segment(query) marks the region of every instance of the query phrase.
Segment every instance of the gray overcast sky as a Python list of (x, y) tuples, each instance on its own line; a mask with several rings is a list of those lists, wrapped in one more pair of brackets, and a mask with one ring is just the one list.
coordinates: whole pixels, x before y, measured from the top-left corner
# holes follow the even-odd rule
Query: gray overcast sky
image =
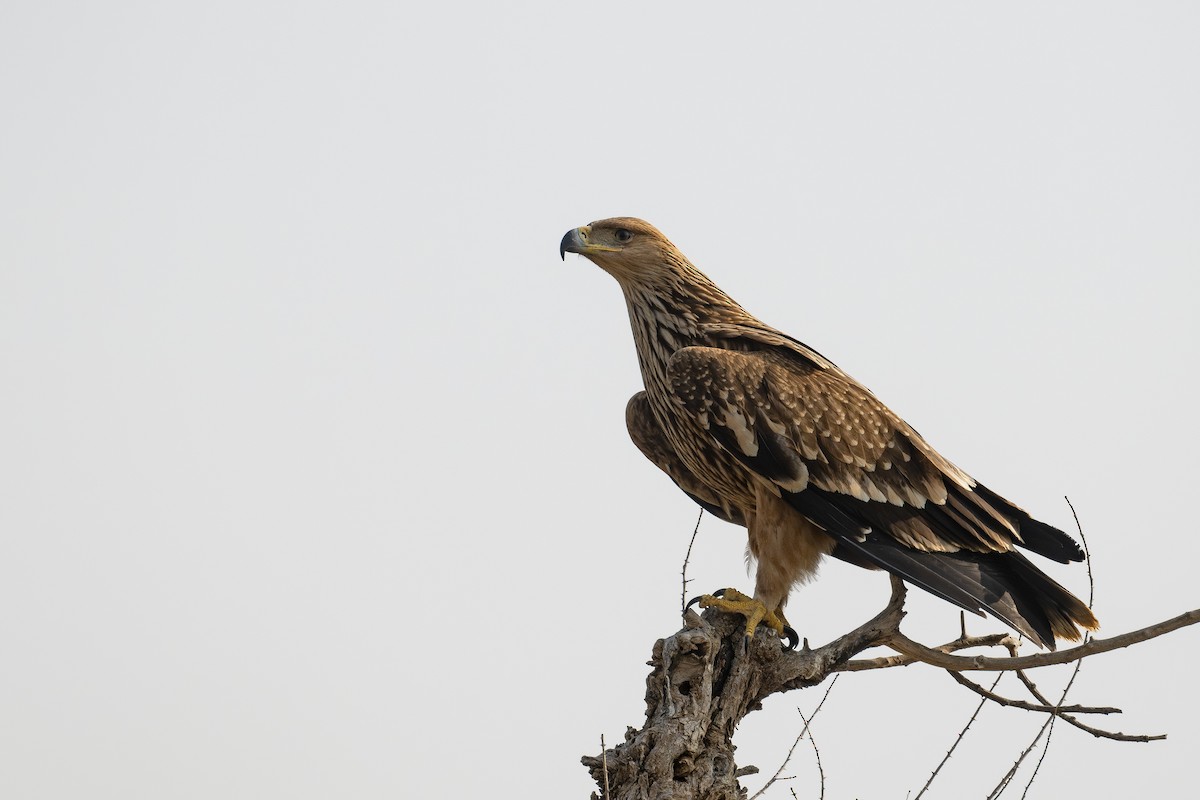
[[(1080, 512), (1094, 557), (1102, 635), (1117, 634), (1198, 606), (1194, 533), (1200, 236), (1200, 10), (1192, 3), (829, 4), (569, 3), (77, 3), (48, 1), (0, 8), (0, 643), (0, 796), (16, 798), (472, 797), (518, 786), (530, 797), (585, 797), (593, 787), (577, 759), (639, 724), (650, 646), (678, 626), (679, 568), (697, 510), (627, 442), (622, 409), (640, 383), (622, 301), (613, 281), (580, 257), (560, 263), (555, 247), (567, 228), (619, 213), (647, 217), (747, 308), (830, 356), (909, 420), (946, 455), (1041, 518), (1071, 529), (1067, 494)], [(1113, 729), (1170, 733), (1167, 743), (1122, 746), (1059, 727), (1033, 797), (1141, 796), (1151, 775), (1159, 797), (1183, 797), (1200, 747), (1193, 630), (1086, 663), (1073, 697), (1126, 709)], [(914, 669), (843, 677), (815, 726), (832, 798), (899, 798), (920, 787), (975, 703), (943, 674)], [(822, 643), (875, 613), (887, 599), (886, 579), (834, 563), (788, 607), (801, 634)], [(937, 786), (937, 798), (985, 796), (1042, 720), (989, 707)], [(806, 691), (771, 700), (739, 732), (739, 758), (771, 774), (818, 697)], [(743, 531), (705, 518), (689, 571), (698, 589), (745, 585)], [(931, 642), (953, 637), (958, 613), (938, 600), (913, 597), (905, 631)], [(806, 753), (794, 763), (797, 794), (812, 794), (815, 771)], [(1086, 595), (1085, 571), (1051, 566), (1054, 576)], [(1052, 693), (1063, 675), (1038, 679)]]

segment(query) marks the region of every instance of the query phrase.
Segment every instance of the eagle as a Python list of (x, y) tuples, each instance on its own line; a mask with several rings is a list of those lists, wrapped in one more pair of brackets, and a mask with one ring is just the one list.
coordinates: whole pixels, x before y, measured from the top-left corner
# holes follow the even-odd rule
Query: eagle
[(1063, 563), (1083, 561), (1084, 553), (1074, 538), (1032, 516), (982, 484), (937, 452), (920, 434), (858, 382), (811, 347), (755, 318), (703, 274), (654, 226), (632, 217), (604, 219), (566, 232), (559, 252), (581, 254), (616, 279), (625, 297), (644, 388), (631, 398), (626, 409), (627, 428), (636, 447), (708, 513), (748, 529), (748, 557), (756, 570), (753, 597), (729, 589), (700, 598), (700, 604), (744, 615), (748, 637), (762, 624), (795, 642), (783, 611), (791, 589), (813, 578), (826, 555), (869, 569), (881, 569), (977, 615), (991, 614), (1040, 646), (1054, 650), (1056, 638), (1075, 641), (1099, 624), (1088, 606), (1036, 567), (1021, 549)]

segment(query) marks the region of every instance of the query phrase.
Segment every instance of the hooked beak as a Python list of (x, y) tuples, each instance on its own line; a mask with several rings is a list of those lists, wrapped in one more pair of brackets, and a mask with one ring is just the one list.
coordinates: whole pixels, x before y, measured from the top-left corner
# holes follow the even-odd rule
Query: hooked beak
[(578, 253), (584, 252), (585, 245), (579, 227), (566, 232), (560, 243), (560, 256), (565, 262), (565, 255), (567, 252)]
[(570, 252), (587, 256), (592, 254), (604, 252), (617, 252), (618, 248), (597, 244), (588, 240), (591, 231), (590, 226), (583, 226), (571, 230), (566, 233), (560, 243), (560, 256), (565, 262), (565, 253)]

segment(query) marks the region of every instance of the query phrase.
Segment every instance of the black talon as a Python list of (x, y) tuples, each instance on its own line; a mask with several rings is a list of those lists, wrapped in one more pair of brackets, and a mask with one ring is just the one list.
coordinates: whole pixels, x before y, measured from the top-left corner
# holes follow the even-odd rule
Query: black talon
[(784, 633), (787, 639), (788, 644), (786, 649), (793, 652), (797, 647), (800, 641), (800, 638), (797, 632), (789, 626), (784, 625)]
[[(685, 611), (701, 601), (703, 595), (697, 596), (688, 601), (684, 608)], [(727, 588), (722, 588), (713, 592), (708, 596), (717, 597), (723, 597), (728, 590)]]

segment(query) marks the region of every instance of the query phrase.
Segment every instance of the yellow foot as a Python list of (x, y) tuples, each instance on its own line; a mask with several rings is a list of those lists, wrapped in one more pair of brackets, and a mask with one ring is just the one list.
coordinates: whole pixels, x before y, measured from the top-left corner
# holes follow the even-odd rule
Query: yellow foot
[(779, 637), (789, 639), (789, 649), (794, 649), (799, 640), (795, 631), (788, 626), (782, 616), (767, 608), (762, 602), (733, 589), (723, 589), (711, 595), (702, 595), (689, 602), (688, 606), (698, 603), (701, 608), (713, 608), (718, 610), (743, 616), (746, 620), (745, 634), (747, 639), (752, 638), (758, 625), (764, 624), (776, 633)]

